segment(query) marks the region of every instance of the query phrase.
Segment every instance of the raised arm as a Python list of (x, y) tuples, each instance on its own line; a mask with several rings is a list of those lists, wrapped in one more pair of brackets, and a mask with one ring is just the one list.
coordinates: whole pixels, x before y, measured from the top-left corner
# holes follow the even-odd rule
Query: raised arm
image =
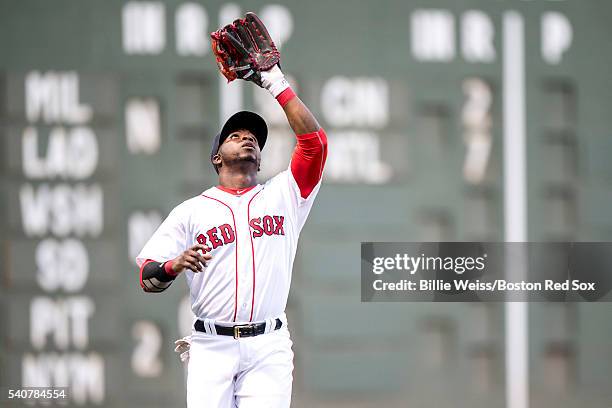
[[(286, 82), (283, 77), (286, 87), (276, 98), (283, 108), (291, 127), (296, 135), (297, 142), (291, 160), (291, 171), (300, 191), (301, 198), (307, 198), (321, 179), (327, 155), (327, 139), (326, 134), (308, 108), (295, 94)], [(268, 73), (264, 71), (261, 75), (265, 78)], [(276, 65), (273, 70), (281, 71)]]
[(263, 88), (267, 89), (283, 108), (289, 123), (296, 135), (297, 143), (291, 162), (291, 171), (300, 189), (301, 196), (306, 199), (321, 179), (327, 152), (327, 139), (325, 133), (309, 110), (290, 87), (279, 66), (280, 54), (263, 23), (254, 13), (247, 13), (244, 19), (239, 19), (215, 32), (211, 33), (212, 47), (221, 73), (230, 81), (238, 78), (252, 82)]
[[(270, 83), (266, 79), (271, 77), (280, 82), (281, 91), (276, 95), (271, 91), (272, 95), (276, 98), (283, 108), (288, 120), (289, 124), (296, 135), (300, 135), (319, 131), (321, 127), (314, 116), (303, 102), (295, 94), (288, 84), (277, 65), (268, 72), (262, 72), (262, 76), (266, 85)], [(270, 84), (270, 88), (273, 88), (273, 84)]]
[(319, 131), (320, 127), (315, 117), (301, 100), (296, 96), (287, 103), (283, 108), (289, 123), (296, 135)]

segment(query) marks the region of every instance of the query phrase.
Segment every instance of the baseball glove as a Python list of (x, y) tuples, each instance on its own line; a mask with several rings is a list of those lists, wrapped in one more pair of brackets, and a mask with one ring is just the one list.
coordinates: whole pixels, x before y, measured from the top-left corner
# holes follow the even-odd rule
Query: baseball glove
[(280, 62), (280, 54), (262, 21), (253, 12), (248, 12), (245, 18), (236, 20), (231, 24), (227, 25), (221, 29), (211, 33), (212, 47), (220, 71), (230, 82), (237, 78), (252, 81), (262, 88), (261, 72), (269, 70)]

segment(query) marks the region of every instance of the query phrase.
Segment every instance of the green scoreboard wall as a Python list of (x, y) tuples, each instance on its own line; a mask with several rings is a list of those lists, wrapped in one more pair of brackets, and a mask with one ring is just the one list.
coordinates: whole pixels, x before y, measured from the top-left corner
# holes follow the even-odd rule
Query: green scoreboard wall
[[(359, 242), (372, 241), (504, 240), (503, 152), (504, 86), (505, 19), (519, 15), (524, 31), (527, 150), (528, 232), (529, 240), (609, 240), (612, 236), (611, 100), (612, 5), (602, 1), (439, 0), (298, 2), (141, 1), (11, 0), (0, 2), (0, 138), (2, 197), (0, 300), (0, 388), (67, 384), (72, 405), (112, 406), (180, 406), (184, 397), (184, 371), (172, 351), (172, 340), (188, 333), (191, 320), (185, 282), (181, 279), (162, 295), (144, 294), (139, 287), (135, 255), (173, 206), (217, 183), (208, 159), (211, 140), (224, 119), (239, 108), (259, 111), (270, 124), (270, 141), (263, 152), (262, 180), (286, 168), (294, 141), (281, 110), (265, 92), (247, 83), (228, 83), (217, 73), (207, 34), (252, 9), (260, 15), (281, 47), (283, 69), (328, 133), (330, 143), (325, 182), (301, 238), (288, 310), (296, 346), (295, 405), (312, 406), (314, 398), (356, 399), (362, 393), (399, 400), (408, 389), (414, 403), (452, 405), (453, 395), (472, 396), (470, 406), (503, 406), (503, 307), (359, 304)], [(556, 386), (542, 377), (556, 363), (569, 373), (560, 384), (574, 384), (575, 393), (562, 400), (589, 406), (610, 401), (609, 382), (612, 332), (607, 305), (533, 306), (530, 316), (533, 333), (530, 338), (534, 401), (552, 403), (547, 394)], [(436, 397), (420, 395), (433, 378), (444, 391)], [(442, 353), (450, 329), (458, 358)], [(559, 316), (552, 335), (537, 328), (552, 316)], [(428, 346), (436, 363), (432, 367), (418, 358)], [(476, 371), (477, 387), (459, 375), (464, 369)], [(358, 330), (365, 320), (372, 327), (366, 334)], [(569, 320), (581, 329), (562, 327)], [(441, 339), (437, 350), (428, 339)]]

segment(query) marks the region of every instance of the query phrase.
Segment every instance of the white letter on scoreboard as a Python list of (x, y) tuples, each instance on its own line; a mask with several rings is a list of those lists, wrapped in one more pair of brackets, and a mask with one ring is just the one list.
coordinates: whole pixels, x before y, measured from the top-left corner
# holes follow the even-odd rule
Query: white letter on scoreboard
[(153, 322), (146, 320), (141, 320), (134, 323), (132, 330), (132, 337), (138, 342), (132, 354), (131, 362), (131, 366), (134, 373), (141, 377), (148, 378), (157, 377), (161, 375), (163, 371), (163, 363), (160, 357), (160, 352), (162, 344), (162, 335), (158, 326)]
[(265, 22), (270, 35), (278, 48), (280, 49), (285, 42), (289, 39), (293, 31), (293, 19), (291, 13), (287, 7), (282, 5), (275, 4), (271, 5), (267, 5), (263, 7), (260, 13), (261, 20)]
[(182, 56), (204, 56), (209, 49), (209, 39), (207, 31), (208, 23), (208, 17), (206, 11), (200, 4), (194, 3), (186, 3), (179, 6), (175, 16), (176, 43), (177, 53)]
[(78, 405), (84, 405), (90, 402), (97, 405), (101, 405), (104, 401), (105, 397), (105, 363), (103, 357), (98, 353), (93, 352), (86, 355), (76, 353), (71, 355), (69, 361), (69, 365), (71, 377), (71, 386), (69, 391), (73, 400)]
[(37, 71), (32, 71), (26, 76), (25, 85), (26, 118), (30, 122), (36, 122), (42, 117), (45, 123), (57, 122), (61, 120), (59, 98), (60, 98), (58, 74), (52, 72), (48, 72), (44, 75)]
[(165, 10), (164, 5), (160, 2), (131, 1), (124, 5), (122, 13), (123, 43), (123, 49), (126, 54), (158, 54), (162, 52), (165, 46)]
[(77, 348), (82, 350), (86, 348), (89, 342), (89, 320), (95, 311), (95, 305), (89, 297), (85, 296), (75, 296), (67, 299), (65, 305), (67, 315), (71, 322), (71, 333), (72, 344)]
[(144, 153), (147, 154), (153, 154), (159, 151), (161, 140), (161, 130), (159, 104), (154, 98), (136, 98), (128, 101), (125, 110), (126, 135), (128, 151), (132, 154)]
[(33, 299), (30, 305), (30, 342), (34, 348), (40, 350), (44, 348), (47, 342), (47, 337), (53, 334), (54, 342), (54, 346), (62, 350), (68, 349), (69, 344), (69, 337), (68, 320), (64, 313), (63, 302), (54, 300), (48, 297), (38, 296)]
[(411, 39), (412, 53), (415, 58), (420, 61), (432, 61), (447, 62), (453, 59), (455, 55), (455, 23), (454, 18), (450, 11), (442, 9), (421, 9), (414, 12), (411, 17)]
[(542, 17), (542, 50), (541, 50), (543, 59), (550, 64), (555, 65), (560, 63), (564, 53), (568, 50), (572, 43), (573, 31), (571, 24), (566, 16), (558, 12), (547, 12)]
[(470, 62), (494, 62), (496, 54), (494, 46), (494, 37), (495, 33), (494, 26), (489, 16), (483, 12), (478, 10), (470, 10), (462, 15), (462, 25), (461, 29), (462, 43), (462, 52), (465, 59)]

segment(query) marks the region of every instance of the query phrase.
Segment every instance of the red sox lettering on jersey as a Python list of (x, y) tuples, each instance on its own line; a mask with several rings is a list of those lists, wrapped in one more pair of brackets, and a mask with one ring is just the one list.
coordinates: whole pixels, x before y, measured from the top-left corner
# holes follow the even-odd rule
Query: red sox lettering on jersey
[[(210, 249), (203, 251), (206, 253), (213, 249), (215, 249), (222, 245), (226, 245), (235, 242), (235, 232), (230, 224), (225, 224), (209, 229), (205, 234), (201, 233), (196, 236), (196, 241), (201, 244), (206, 246)], [(272, 216), (266, 215), (262, 217), (253, 218), (249, 220), (249, 225), (252, 229), (252, 237), (257, 238), (265, 235), (269, 236), (274, 235), (285, 235), (284, 228), (284, 216), (276, 215)]]

